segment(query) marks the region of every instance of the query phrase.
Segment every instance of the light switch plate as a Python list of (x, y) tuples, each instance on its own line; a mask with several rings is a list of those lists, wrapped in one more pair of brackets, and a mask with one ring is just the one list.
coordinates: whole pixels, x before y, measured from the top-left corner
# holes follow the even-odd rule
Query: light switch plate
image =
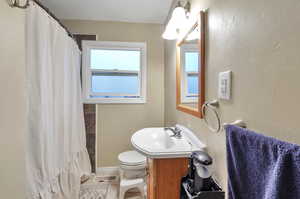
[(219, 99), (230, 100), (231, 98), (231, 73), (233, 72), (229, 71), (224, 71), (226, 72), (220, 72), (219, 75), (219, 80), (218, 93), (218, 97)]

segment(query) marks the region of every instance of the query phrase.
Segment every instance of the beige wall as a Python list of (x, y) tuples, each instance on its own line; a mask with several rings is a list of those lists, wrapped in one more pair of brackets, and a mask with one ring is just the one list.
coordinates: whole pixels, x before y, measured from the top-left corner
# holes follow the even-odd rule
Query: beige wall
[(118, 165), (117, 157), (119, 153), (127, 150), (132, 149), (130, 141), (131, 135), (136, 131), (142, 128), (149, 127), (156, 127), (163, 126), (164, 122), (164, 43), (161, 38), (161, 34), (163, 29), (161, 25), (149, 24), (138, 24), (132, 23), (110, 22), (87, 21), (63, 21), (71, 31), (77, 33), (83, 33), (98, 34), (98, 40), (105, 41), (147, 42), (147, 68), (147, 104), (131, 104), (109, 105), (97, 105), (97, 167), (110, 166)]
[(0, 90), (1, 94), (0, 101), (0, 194), (1, 194), (0, 198), (5, 198), (20, 199), (25, 197), (25, 175), (24, 144), (25, 118), (25, 99), (24, 95), (25, 69), (25, 55), (24, 20), (24, 14), (22, 10), (10, 8), (5, 1), (0, 1), (0, 27), (1, 32), (0, 41)]
[[(299, 13), (300, 5), (299, 0), (290, 0), (286, 1), (278, 0), (269, 1), (263, 0), (229, 0), (225, 1), (213, 0), (192, 0), (193, 13), (202, 8), (208, 8), (207, 68), (207, 87), (206, 100), (214, 100), (217, 95), (218, 72), (229, 70), (233, 70), (233, 95), (231, 101), (221, 101), (220, 111), (223, 122), (229, 122), (239, 119), (245, 120), (250, 128), (280, 139), (300, 144), (300, 119), (299, 115), (300, 111), (300, 58), (299, 54), (300, 44), (300, 17)], [(226, 188), (226, 167), (225, 136), (224, 132), (216, 135), (209, 131), (200, 119), (175, 110), (175, 43), (167, 41), (165, 45), (165, 84), (166, 88), (165, 103), (165, 117), (166, 125), (171, 125), (178, 123), (185, 125), (195, 131), (202, 140), (208, 145), (208, 150), (215, 159), (216, 173), (222, 184)]]

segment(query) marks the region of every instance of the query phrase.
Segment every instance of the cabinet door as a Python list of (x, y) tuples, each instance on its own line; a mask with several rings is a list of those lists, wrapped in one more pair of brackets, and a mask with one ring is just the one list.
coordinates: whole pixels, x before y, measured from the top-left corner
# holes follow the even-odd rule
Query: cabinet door
[(186, 158), (174, 158), (170, 159), (159, 159), (155, 160), (156, 174), (156, 195), (157, 195), (156, 199), (180, 199), (180, 195), (181, 181), (182, 177), (183, 177), (187, 175), (188, 167), (188, 159)]
[(188, 168), (188, 158), (173, 158), (171, 159), (148, 159), (148, 199), (180, 199), (180, 194), (181, 178), (187, 174)]

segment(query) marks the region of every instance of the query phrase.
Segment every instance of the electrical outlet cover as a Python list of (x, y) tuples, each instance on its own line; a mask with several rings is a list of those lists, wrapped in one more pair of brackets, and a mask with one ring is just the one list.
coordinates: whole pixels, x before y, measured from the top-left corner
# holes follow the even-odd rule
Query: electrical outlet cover
[(229, 71), (224, 71), (226, 72), (220, 72), (219, 75), (218, 93), (218, 97), (219, 99), (230, 100), (231, 98), (231, 73), (233, 72)]

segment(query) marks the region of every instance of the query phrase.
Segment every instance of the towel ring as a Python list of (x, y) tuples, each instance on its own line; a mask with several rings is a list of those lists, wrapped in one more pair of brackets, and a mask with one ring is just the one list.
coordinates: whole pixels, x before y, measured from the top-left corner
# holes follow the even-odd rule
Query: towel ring
[[(201, 112), (202, 111), (203, 118), (207, 126), (211, 131), (216, 133), (220, 132), (221, 128), (221, 123), (220, 118), (216, 109), (219, 107), (219, 102), (216, 100), (214, 100), (210, 102), (205, 102), (202, 106)], [(213, 110), (212, 111), (217, 119), (217, 128), (213, 128), (209, 123), (207, 119), (207, 116), (205, 112), (206, 112), (206, 108), (207, 109)]]

